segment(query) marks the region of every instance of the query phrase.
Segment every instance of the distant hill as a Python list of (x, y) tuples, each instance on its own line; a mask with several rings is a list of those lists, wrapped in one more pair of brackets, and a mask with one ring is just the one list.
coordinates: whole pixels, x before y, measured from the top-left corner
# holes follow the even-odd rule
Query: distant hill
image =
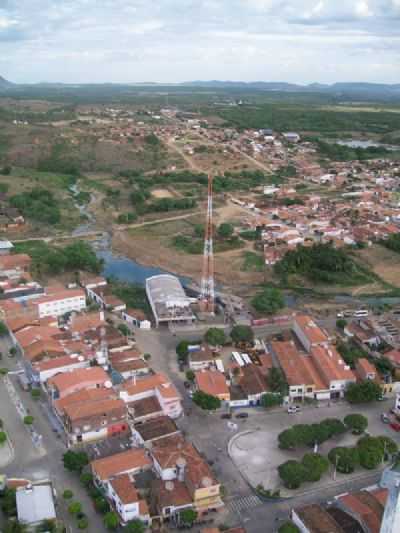
[(13, 87), (14, 85), (13, 83), (5, 79), (4, 77), (0, 76), (0, 89), (5, 89)]

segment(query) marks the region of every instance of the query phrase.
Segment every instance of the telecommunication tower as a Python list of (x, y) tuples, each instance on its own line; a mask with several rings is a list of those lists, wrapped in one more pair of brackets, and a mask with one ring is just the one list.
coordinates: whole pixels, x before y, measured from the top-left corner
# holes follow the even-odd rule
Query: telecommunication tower
[(208, 189), (207, 212), (203, 258), (203, 265), (201, 285), (200, 304), (201, 310), (206, 313), (214, 314), (215, 299), (214, 278), (214, 266), (213, 243), (213, 178), (210, 173), (208, 176)]

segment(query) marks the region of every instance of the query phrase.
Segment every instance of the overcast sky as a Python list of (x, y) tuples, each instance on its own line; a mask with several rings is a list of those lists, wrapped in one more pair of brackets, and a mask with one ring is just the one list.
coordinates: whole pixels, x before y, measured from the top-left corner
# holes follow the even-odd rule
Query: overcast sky
[(400, 0), (0, 0), (0, 74), (14, 82), (58, 81), (63, 82), (133, 82), (148, 81), (171, 82), (218, 79), (222, 80), (311, 82), (362, 81), (400, 83)]

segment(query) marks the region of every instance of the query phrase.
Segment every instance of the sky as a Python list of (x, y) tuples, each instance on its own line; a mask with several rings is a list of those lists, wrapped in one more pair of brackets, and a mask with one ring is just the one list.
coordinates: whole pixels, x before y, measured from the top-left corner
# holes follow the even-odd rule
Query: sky
[(193, 80), (283, 81), (298, 83), (353, 81), (400, 83), (400, 0), (0, 0), (0, 75), (16, 83), (53, 82), (78, 83), (119, 82), (123, 83), (146, 82), (179, 82)]

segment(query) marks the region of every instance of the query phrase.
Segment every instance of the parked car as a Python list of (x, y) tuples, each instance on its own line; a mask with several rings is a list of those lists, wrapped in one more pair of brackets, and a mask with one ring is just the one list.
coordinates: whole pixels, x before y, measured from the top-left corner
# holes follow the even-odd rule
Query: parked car
[(300, 406), (296, 405), (292, 405), (294, 406), (289, 406), (287, 410), (288, 414), (292, 414), (299, 413), (301, 411)]
[(184, 381), (184, 387), (188, 389), (191, 387), (191, 383), (188, 381)]
[(390, 418), (388, 414), (384, 413), (382, 413), (381, 416), (381, 421), (386, 424), (390, 423)]
[(344, 318), (344, 313), (342, 312), (338, 312), (336, 316), (338, 318)]
[(221, 415), (221, 419), (230, 419), (232, 418), (232, 414), (230, 413), (224, 413)]
[(249, 414), (246, 412), (241, 412), (236, 415), (236, 418), (243, 419), (248, 418)]
[(394, 431), (399, 432), (400, 432), (400, 423), (395, 422), (391, 422), (393, 423), (390, 423), (390, 426)]

